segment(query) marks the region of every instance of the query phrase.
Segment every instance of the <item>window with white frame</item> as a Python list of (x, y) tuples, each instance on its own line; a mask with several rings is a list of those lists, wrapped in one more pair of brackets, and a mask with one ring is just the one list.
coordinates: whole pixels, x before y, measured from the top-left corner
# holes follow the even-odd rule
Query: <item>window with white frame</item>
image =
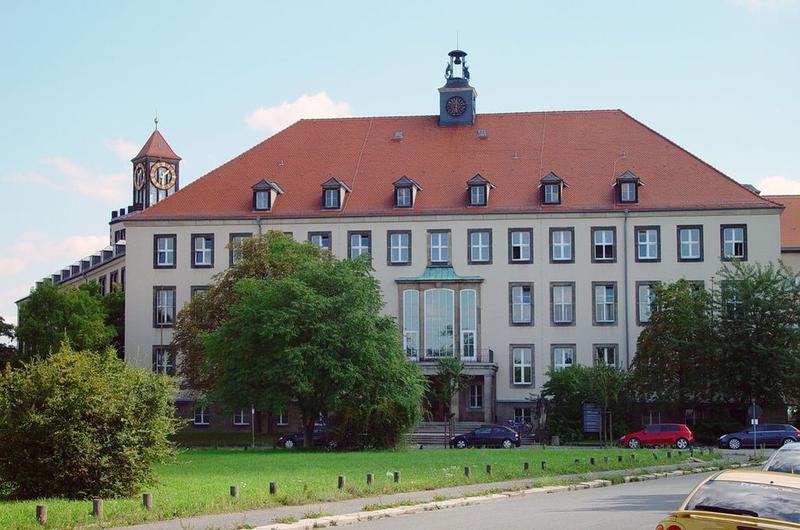
[(620, 198), (621, 202), (628, 203), (633, 203), (637, 202), (637, 184), (634, 182), (620, 182)]
[(193, 244), (192, 265), (196, 267), (209, 267), (213, 266), (213, 251), (214, 239), (212, 235), (193, 235), (192, 238)]
[(408, 357), (417, 358), (419, 353), (419, 291), (415, 290), (403, 290), (403, 337), (404, 349)]
[(410, 263), (410, 240), (411, 236), (410, 232), (389, 232), (389, 259), (390, 263), (395, 265), (402, 264), (406, 264)]
[(241, 260), (243, 255), (242, 250), (242, 243), (248, 238), (252, 236), (249, 234), (231, 234), (230, 239), (230, 265), (232, 266), (236, 264)]
[(461, 356), (467, 358), (474, 358), (476, 354), (477, 330), (477, 291), (473, 289), (462, 289), (460, 292), (460, 318)]
[(552, 284), (552, 301), (553, 313), (552, 315), (553, 323), (559, 325), (572, 324), (574, 321), (574, 284)]
[(469, 408), (483, 408), (483, 384), (469, 384)]
[(196, 405), (194, 409), (194, 425), (210, 425), (210, 415), (207, 407), (202, 405)]
[(608, 324), (615, 323), (616, 319), (616, 289), (614, 284), (595, 284), (594, 290), (595, 323), (602, 324)]
[(486, 195), (486, 186), (482, 185), (476, 186), (470, 186), (470, 205), (475, 206), (483, 206), (487, 204)]
[(702, 259), (702, 228), (699, 226), (693, 226), (689, 227), (678, 227), (678, 236), (679, 260), (684, 261), (698, 261)]
[(510, 230), (510, 262), (531, 262), (531, 244), (532, 234), (530, 230)]
[(152, 366), (153, 372), (164, 375), (175, 375), (174, 356), (168, 346), (155, 346), (153, 349)]
[(597, 262), (611, 261), (615, 261), (615, 230), (612, 228), (592, 228), (593, 246), (593, 260)]
[(174, 324), (175, 310), (175, 287), (154, 287), (154, 327), (170, 327)]
[(412, 206), (412, 200), (413, 196), (411, 187), (402, 187), (396, 187), (396, 206), (399, 207), (407, 207), (407, 208)]
[(721, 229), (722, 237), (722, 260), (747, 260), (746, 227), (743, 225), (723, 225)]
[(575, 362), (575, 347), (571, 345), (559, 345), (557, 346), (553, 346), (553, 369), (556, 371), (564, 369), (573, 366)]
[(723, 280), (721, 283), (722, 298), (723, 298), (726, 315), (727, 318), (734, 318), (740, 315), (743, 302), (742, 297), (740, 284), (738, 282), (729, 280)]
[(512, 284), (511, 289), (511, 320), (512, 324), (528, 324), (532, 323), (532, 286), (529, 284), (516, 285)]
[(552, 183), (550, 184), (544, 184), (544, 204), (561, 204), (561, 184)]
[(513, 376), (512, 383), (515, 385), (530, 385), (533, 381), (533, 370), (532, 347), (512, 347), (512, 370)]
[(655, 261), (659, 259), (659, 243), (658, 239), (659, 231), (656, 227), (636, 227), (637, 247), (637, 261)]
[(444, 264), (449, 263), (449, 247), (450, 231), (436, 231), (429, 233), (430, 243), (430, 260), (431, 264)]
[(340, 189), (336, 188), (331, 189), (324, 189), (324, 207), (327, 209), (338, 209), (340, 206)]
[(639, 283), (637, 289), (637, 299), (638, 323), (643, 324), (649, 322), (651, 317), (655, 301), (655, 291), (652, 283)]
[(455, 351), (454, 322), (454, 291), (450, 289), (440, 288), (436, 289), (429, 289), (424, 291), (424, 315), (425, 357), (436, 357), (453, 356)]
[(250, 425), (250, 417), (248, 409), (242, 409), (235, 412), (233, 420), (233, 424), (239, 426)]
[(271, 206), (271, 195), (270, 191), (263, 190), (255, 191), (255, 210), (269, 210)]
[(617, 345), (595, 345), (594, 350), (594, 361), (595, 365), (600, 365), (617, 366), (618, 362)]
[(569, 262), (573, 261), (573, 231), (566, 229), (553, 229), (551, 232), (551, 254), (553, 262)]
[(491, 258), (490, 248), (491, 244), (491, 232), (487, 230), (476, 230), (470, 232), (469, 240), (469, 261), (472, 263), (486, 263), (490, 262)]
[(514, 422), (521, 423), (527, 425), (532, 424), (532, 407), (515, 407), (514, 412)]
[(331, 236), (330, 232), (311, 232), (309, 235), (309, 241), (313, 244), (319, 247), (329, 251), (331, 250)]
[(175, 247), (176, 235), (160, 235), (155, 237), (156, 239), (156, 259), (155, 263), (156, 267), (170, 268), (175, 266)]
[(276, 421), (277, 426), (284, 426), (288, 425), (288, 412), (284, 409), (277, 414)]
[(351, 233), (349, 237), (350, 241), (350, 258), (353, 259), (363, 254), (370, 254), (370, 234), (365, 232), (359, 232), (357, 233)]

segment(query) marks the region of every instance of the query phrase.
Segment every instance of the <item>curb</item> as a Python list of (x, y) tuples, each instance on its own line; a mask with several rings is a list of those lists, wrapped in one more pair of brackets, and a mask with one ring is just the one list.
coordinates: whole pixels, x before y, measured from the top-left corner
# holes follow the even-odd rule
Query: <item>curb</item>
[[(314, 518), (302, 519), (292, 523), (278, 523), (257, 527), (253, 530), (309, 530), (328, 527), (350, 525), (366, 521), (375, 520), (423, 512), (474, 505), (504, 499), (523, 496), (547, 494), (612, 486), (612, 481), (599, 479), (567, 485), (524, 489), (471, 497), (464, 497), (370, 511), (363, 511), (346, 514)], [(698, 467), (689, 470), (681, 470), (624, 476), (623, 482), (628, 483), (716, 471), (724, 468), (718, 466)], [(738, 468), (749, 466), (733, 463), (725, 468)]]

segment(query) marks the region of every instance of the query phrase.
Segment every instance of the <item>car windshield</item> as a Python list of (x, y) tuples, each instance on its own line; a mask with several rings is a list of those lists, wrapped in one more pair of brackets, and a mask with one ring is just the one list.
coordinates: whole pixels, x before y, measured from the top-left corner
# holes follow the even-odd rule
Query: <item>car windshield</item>
[(747, 515), (787, 522), (800, 523), (800, 512), (796, 509), (800, 504), (800, 490), (772, 485), (757, 484), (744, 482), (721, 480), (711, 480), (700, 487), (687, 504), (685, 509)]
[(765, 470), (770, 471), (789, 473), (800, 474), (800, 450), (783, 450), (776, 452), (770, 460)]

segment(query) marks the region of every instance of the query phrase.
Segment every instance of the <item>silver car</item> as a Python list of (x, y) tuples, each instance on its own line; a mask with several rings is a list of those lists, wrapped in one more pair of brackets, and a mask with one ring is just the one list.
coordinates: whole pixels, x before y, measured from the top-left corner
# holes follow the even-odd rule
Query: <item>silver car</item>
[(796, 474), (800, 474), (800, 442), (795, 442), (786, 444), (781, 447), (767, 460), (762, 469), (766, 471), (780, 472)]

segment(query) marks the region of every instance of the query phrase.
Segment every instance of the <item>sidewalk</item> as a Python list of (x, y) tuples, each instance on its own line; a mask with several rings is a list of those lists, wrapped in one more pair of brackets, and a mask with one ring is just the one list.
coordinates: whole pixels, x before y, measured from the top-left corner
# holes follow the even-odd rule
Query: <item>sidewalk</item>
[[(436, 497), (458, 497), (470, 494), (476, 494), (491, 490), (508, 490), (531, 487), (532, 483), (541, 478), (537, 478), (477, 484), (414, 492), (409, 492), (378, 496), (292, 506), (284, 506), (261, 510), (197, 516), (124, 527), (129, 530), (234, 530), (245, 527), (263, 526), (275, 523), (277, 519), (292, 517), (303, 520), (305, 514), (312, 512), (321, 512), (327, 515), (339, 515), (362, 511), (364, 506), (370, 504), (393, 504), (404, 501), (425, 502), (431, 501)], [(563, 480), (590, 480), (604, 477), (629, 475), (633, 473), (646, 472), (670, 471), (683, 467), (707, 467), (709, 463), (650, 466), (633, 470), (620, 470), (556, 476), (551, 478)], [(745, 460), (731, 454), (732, 458), (722, 458), (727, 462)]]

